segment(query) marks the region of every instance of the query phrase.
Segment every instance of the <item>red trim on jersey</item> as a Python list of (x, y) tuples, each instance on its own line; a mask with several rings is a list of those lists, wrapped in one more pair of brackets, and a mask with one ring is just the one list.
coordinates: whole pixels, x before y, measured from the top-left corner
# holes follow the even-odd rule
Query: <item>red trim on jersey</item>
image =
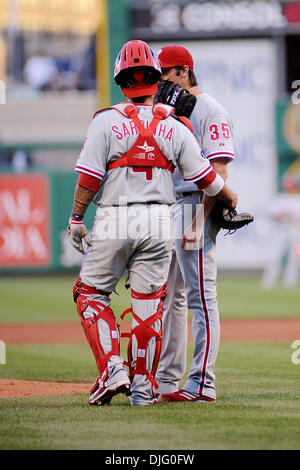
[(234, 153), (230, 152), (226, 152), (220, 151), (222, 152), (217, 152), (210, 154), (206, 155), (207, 160), (208, 159), (213, 158), (218, 158), (222, 157), (229, 158), (234, 158)]
[[(93, 116), (93, 119), (99, 114), (105, 111), (113, 109), (118, 111), (121, 114), (126, 117), (129, 117), (117, 108), (113, 106), (112, 106), (110, 107), (103, 108), (95, 112)], [(135, 106), (154, 106), (151, 104), (139, 103), (135, 103)], [(118, 104), (126, 103), (124, 104), (131, 104), (127, 101), (123, 101)]]
[(188, 178), (184, 178), (184, 181), (193, 182), (202, 178), (211, 171), (213, 170), (213, 167), (209, 164), (202, 172), (197, 175), (193, 177)]
[(113, 108), (109, 107), (105, 107), (107, 108), (103, 108), (95, 112), (93, 116), (93, 119), (99, 114), (103, 112), (104, 111), (105, 111)]
[(100, 183), (101, 181), (97, 178), (93, 176), (89, 175), (88, 175), (85, 173), (79, 173), (78, 179), (77, 180), (77, 184), (90, 190), (94, 192), (97, 192), (99, 189)]
[(205, 320), (206, 334), (206, 344), (203, 364), (202, 371), (201, 380), (199, 390), (199, 394), (202, 394), (205, 381), (206, 369), (209, 351), (210, 345), (210, 328), (208, 311), (205, 296), (204, 282), (203, 263), (203, 249), (199, 249), (199, 268), (200, 280), (199, 278), (200, 284), (200, 292), (201, 300), (203, 308)]
[(88, 166), (84, 165), (79, 165), (77, 164), (75, 168), (75, 171), (82, 173), (85, 173), (91, 176), (94, 176), (95, 178), (102, 179), (104, 175), (98, 171), (95, 170)]
[(195, 183), (200, 191), (206, 188), (212, 184), (215, 181), (217, 174), (215, 170), (212, 170), (204, 177), (198, 181), (195, 182)]
[(193, 134), (194, 130), (193, 126), (191, 122), (187, 117), (183, 116), (178, 116), (178, 118)]
[(209, 166), (199, 174), (196, 176), (192, 178), (184, 178), (185, 181), (189, 181), (194, 183), (198, 186), (199, 190), (202, 190), (206, 188), (211, 185), (214, 181), (217, 175), (216, 171), (214, 170), (212, 166)]

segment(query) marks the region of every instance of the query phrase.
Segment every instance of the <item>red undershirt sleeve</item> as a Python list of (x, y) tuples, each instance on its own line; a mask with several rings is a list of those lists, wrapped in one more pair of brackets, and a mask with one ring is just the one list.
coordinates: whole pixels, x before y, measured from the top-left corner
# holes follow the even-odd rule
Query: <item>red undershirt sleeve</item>
[(99, 188), (101, 181), (100, 179), (90, 175), (88, 175), (84, 173), (79, 173), (78, 179), (77, 180), (77, 184), (90, 190), (94, 192), (96, 192), (100, 189)]

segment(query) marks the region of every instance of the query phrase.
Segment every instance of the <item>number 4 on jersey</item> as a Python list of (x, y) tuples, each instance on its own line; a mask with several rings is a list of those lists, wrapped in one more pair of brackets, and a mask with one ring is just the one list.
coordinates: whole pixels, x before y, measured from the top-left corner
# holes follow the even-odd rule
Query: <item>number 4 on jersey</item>
[(216, 124), (212, 124), (209, 128), (209, 129), (211, 133), (211, 140), (218, 140), (220, 137), (220, 133), (222, 134), (223, 138), (228, 139), (230, 138), (229, 124), (227, 123), (221, 123), (221, 130), (220, 130), (218, 125)]
[(151, 167), (142, 166), (138, 167), (132, 167), (132, 171), (135, 172), (145, 172), (146, 181), (151, 181), (153, 176), (153, 168)]

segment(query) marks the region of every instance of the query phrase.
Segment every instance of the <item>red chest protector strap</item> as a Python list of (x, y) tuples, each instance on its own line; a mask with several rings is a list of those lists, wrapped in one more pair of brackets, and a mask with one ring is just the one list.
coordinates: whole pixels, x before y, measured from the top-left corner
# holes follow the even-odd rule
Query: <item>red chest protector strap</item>
[(160, 107), (155, 107), (154, 116), (148, 128), (146, 130), (138, 116), (138, 112), (136, 107), (132, 105), (128, 105), (124, 110), (125, 114), (131, 119), (132, 119), (138, 130), (139, 134), (135, 143), (123, 156), (108, 164), (107, 171), (119, 167), (154, 167), (166, 169), (173, 173), (175, 168), (172, 162), (168, 161), (161, 151), (153, 135), (160, 120), (164, 119), (167, 113), (166, 110)]

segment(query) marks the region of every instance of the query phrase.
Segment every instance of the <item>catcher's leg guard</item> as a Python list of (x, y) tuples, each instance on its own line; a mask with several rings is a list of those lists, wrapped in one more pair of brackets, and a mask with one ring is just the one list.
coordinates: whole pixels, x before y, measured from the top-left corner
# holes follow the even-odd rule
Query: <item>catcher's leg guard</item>
[(99, 291), (89, 286), (82, 284), (80, 278), (75, 285), (73, 291), (74, 300), (77, 306), (77, 310), (80, 317), (82, 326), (94, 356), (99, 372), (99, 377), (92, 389), (91, 394), (95, 396), (95, 387), (104, 387), (108, 388), (112, 391), (117, 383), (121, 383), (129, 385), (129, 379), (125, 369), (123, 359), (120, 355), (120, 337), (119, 328), (112, 310), (109, 306), (110, 301), (107, 293)]
[(131, 289), (132, 303), (132, 307), (124, 312), (121, 317), (122, 319), (127, 313), (131, 312), (133, 316), (132, 327), (129, 337), (128, 350), (128, 364), (131, 381), (132, 379), (131, 388), (132, 396), (131, 401), (132, 405), (143, 405), (152, 402), (153, 396), (153, 387), (157, 388), (158, 385), (154, 377), (157, 369), (161, 350), (162, 336), (162, 324), (163, 302), (166, 295), (166, 285), (165, 285), (157, 291), (151, 294), (145, 294), (136, 292)]
[(96, 361), (99, 373), (99, 377), (93, 385), (90, 391), (89, 403), (92, 405), (102, 405), (109, 404), (113, 396), (120, 393), (130, 394), (130, 382), (124, 366), (124, 362), (120, 354), (120, 339), (119, 328), (117, 324), (111, 308), (97, 300), (92, 300), (84, 295), (79, 295), (76, 302), (79, 315), (81, 319), (81, 323), (87, 339), (89, 343)]
[(91, 300), (85, 295), (79, 295), (76, 302), (77, 306), (77, 310), (80, 317), (82, 326), (95, 358), (100, 376), (102, 375), (109, 359), (114, 355), (119, 356), (120, 354), (120, 339), (119, 328), (116, 322), (112, 309), (99, 301)]

